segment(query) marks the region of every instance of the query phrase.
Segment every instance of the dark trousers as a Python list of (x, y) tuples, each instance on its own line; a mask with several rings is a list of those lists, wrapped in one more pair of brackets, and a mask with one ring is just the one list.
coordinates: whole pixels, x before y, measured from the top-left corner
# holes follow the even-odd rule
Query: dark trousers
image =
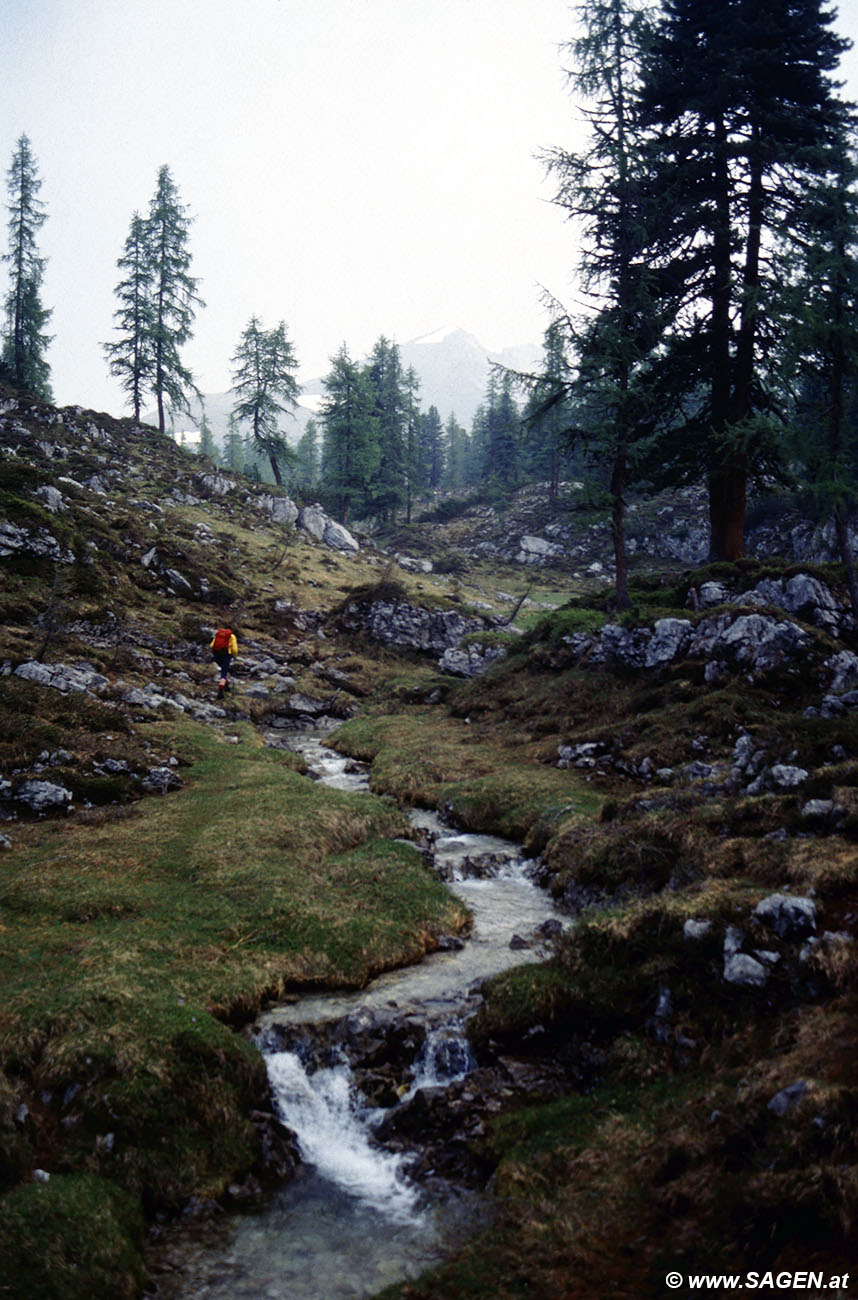
[(230, 672), (233, 660), (232, 656), (226, 651), (212, 651), (212, 659), (217, 663), (221, 671), (221, 675), (223, 679), (227, 679)]

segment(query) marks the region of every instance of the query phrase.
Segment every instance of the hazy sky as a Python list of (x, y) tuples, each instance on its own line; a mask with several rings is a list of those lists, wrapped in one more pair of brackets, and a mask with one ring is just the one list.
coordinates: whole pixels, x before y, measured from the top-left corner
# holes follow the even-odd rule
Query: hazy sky
[[(123, 398), (108, 374), (100, 343), (111, 339), (117, 267), (133, 210), (147, 211), (159, 166), (166, 162), (194, 221), (189, 242), (206, 309), (198, 313), (195, 338), (183, 354), (203, 391), (222, 391), (230, 386), (230, 357), (252, 313), (271, 326), (284, 319), (306, 379), (324, 372), (342, 341), (360, 358), (381, 333), (402, 342), (445, 325), (464, 327), (490, 348), (540, 340), (547, 322), (539, 287), (567, 297), (576, 251), (537, 154), (546, 147), (574, 145), (578, 127), (559, 48), (573, 35), (575, 6), (564, 0), (0, 0), (0, 162), (4, 175), (19, 135), (28, 134), (39, 166), (49, 218), (41, 232), (40, 249), (48, 260), (42, 301), (54, 309), (49, 357), (56, 400), (120, 412)], [(858, 34), (858, 0), (841, 0), (838, 29)], [(858, 96), (858, 61), (848, 61), (852, 94)]]

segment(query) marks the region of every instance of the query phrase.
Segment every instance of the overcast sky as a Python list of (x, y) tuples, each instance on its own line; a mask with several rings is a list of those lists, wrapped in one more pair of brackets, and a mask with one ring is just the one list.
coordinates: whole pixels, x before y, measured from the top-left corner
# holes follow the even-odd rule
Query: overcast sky
[[(445, 325), (469, 329), (489, 348), (539, 341), (548, 321), (539, 290), (569, 296), (575, 249), (537, 155), (553, 145), (574, 146), (579, 129), (560, 47), (573, 36), (575, 7), (566, 0), (1, 0), (0, 159), (4, 175), (19, 135), (28, 134), (38, 162), (49, 219), (41, 231), (40, 248), (48, 260), (42, 301), (53, 309), (50, 357), (55, 400), (121, 413), (123, 397), (108, 374), (100, 344), (111, 338), (117, 265), (134, 210), (147, 211), (159, 166), (167, 163), (194, 222), (189, 243), (206, 308), (197, 317), (195, 338), (183, 354), (204, 392), (230, 387), (230, 357), (251, 314), (271, 326), (284, 319), (306, 379), (323, 373), (342, 341), (360, 358), (382, 332), (401, 343)], [(839, 31), (858, 34), (858, 0), (841, 0)], [(851, 94), (858, 97), (858, 60), (848, 61)]]

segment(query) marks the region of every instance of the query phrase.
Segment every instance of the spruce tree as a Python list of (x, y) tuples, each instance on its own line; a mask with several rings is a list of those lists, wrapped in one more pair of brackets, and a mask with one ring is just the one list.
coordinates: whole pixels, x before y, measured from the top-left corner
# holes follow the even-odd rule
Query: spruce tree
[(206, 415), (202, 414), (200, 421), (199, 431), (200, 435), (200, 454), (207, 457), (216, 465), (219, 463), (219, 451)]
[(243, 472), (246, 458), (245, 440), (240, 431), (235, 417), (231, 414), (228, 419), (228, 425), (224, 443), (223, 463), (234, 472), (239, 473)]
[(429, 410), (420, 416), (419, 444), (419, 479), (421, 486), (433, 492), (440, 487), (444, 474), (445, 463), (444, 458), (444, 431), (440, 415), (436, 406), (430, 405)]
[(190, 274), (191, 256), (187, 246), (191, 221), (179, 199), (179, 193), (166, 164), (159, 169), (155, 193), (151, 201), (147, 224), (147, 241), (151, 263), (151, 318), (149, 323), (151, 351), (151, 387), (157, 403), (159, 428), (163, 434), (166, 427), (165, 401), (173, 411), (188, 411), (190, 394), (200, 397), (190, 372), (181, 359), (181, 349), (192, 336), (196, 308), (204, 305), (197, 293), (198, 281)]
[(404, 422), (404, 465), (406, 522), (411, 523), (413, 505), (416, 494), (425, 489), (426, 484), (423, 476), (420, 452), (420, 422), (419, 391), (420, 381), (413, 367), (409, 367), (403, 379), (402, 389)]
[(237, 398), (233, 410), (234, 418), (250, 424), (250, 442), (255, 451), (267, 457), (276, 483), (282, 486), (283, 480), (279, 462), (293, 459), (293, 454), (279, 428), (278, 417), (296, 403), (300, 390), (295, 374), (298, 363), (282, 321), (273, 329), (265, 330), (257, 317), (253, 316), (244, 331), (232, 360), (234, 368), (232, 390)]
[(295, 464), (294, 480), (297, 487), (305, 496), (313, 493), (317, 490), (320, 474), (320, 457), (319, 428), (315, 419), (311, 418), (307, 422), (304, 432), (299, 440), (295, 450), (296, 457)]
[(45, 399), (50, 399), (50, 368), (45, 355), (51, 339), (43, 332), (52, 312), (42, 305), (41, 292), (45, 262), (38, 252), (37, 235), (46, 219), (43, 202), (38, 198), (41, 182), (28, 137), (24, 134), (18, 140), (7, 175), (9, 250), (2, 259), (9, 263), (9, 290), (5, 300), (6, 326), (2, 352), (2, 372), (11, 383)]
[(407, 493), (407, 402), (404, 387), (404, 376), (398, 346), (382, 335), (374, 346), (364, 371), (373, 401), (373, 410), (379, 446), (379, 457), (371, 489), (373, 513), (385, 523), (393, 523), (398, 510), (405, 504)]
[(378, 468), (380, 452), (375, 397), (365, 370), (351, 360), (344, 344), (331, 360), (332, 368), (325, 380), (326, 394), (321, 412), (324, 434), (322, 461), (322, 483), (326, 497), (331, 503), (331, 508), (347, 524), (353, 510), (362, 510), (368, 502), (370, 487)]
[(530, 394), (523, 415), (523, 427), (527, 442), (526, 467), (530, 477), (542, 481), (547, 479), (550, 499), (555, 500), (558, 494), (561, 470), (570, 453), (570, 445), (578, 433), (570, 393), (574, 383), (573, 367), (567, 355), (565, 322), (555, 318), (544, 334), (542, 367), (538, 375), (525, 377), (524, 386)]
[(149, 226), (138, 212), (134, 212), (122, 256), (117, 260), (117, 266), (125, 275), (114, 290), (120, 304), (113, 316), (120, 338), (103, 346), (109, 362), (109, 369), (128, 395), (135, 421), (139, 422), (146, 393), (151, 390), (154, 376), (153, 325), (153, 291), (154, 265), (149, 242)]
[(470, 441), (468, 433), (458, 422), (455, 415), (451, 413), (444, 428), (444, 466), (443, 487), (451, 489), (459, 489), (465, 486), (470, 455)]
[(650, 189), (660, 205), (661, 221), (648, 241), (647, 260), (663, 284), (662, 299), (670, 304), (672, 327), (658, 367), (664, 404), (678, 412), (670, 440), (662, 443), (661, 460), (702, 466), (708, 479), (711, 558), (734, 559), (742, 554), (748, 475), (777, 451), (771, 363), (779, 343), (774, 302), (779, 293), (771, 252), (776, 236), (789, 236), (838, 112), (831, 75), (846, 44), (830, 30), (833, 13), (823, 9), (822, 0), (666, 0), (650, 46), (643, 79), (642, 120), (652, 134)]

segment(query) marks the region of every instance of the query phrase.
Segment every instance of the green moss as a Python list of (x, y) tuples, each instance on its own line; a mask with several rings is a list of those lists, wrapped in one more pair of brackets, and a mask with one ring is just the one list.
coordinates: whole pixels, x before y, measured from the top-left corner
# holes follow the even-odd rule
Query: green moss
[(143, 1223), (138, 1200), (107, 1181), (88, 1176), (53, 1176), (49, 1183), (24, 1185), (0, 1199), (0, 1258), (2, 1265), (0, 1292), (11, 1300), (119, 1300), (135, 1300), (142, 1288), (144, 1273), (142, 1257)]

